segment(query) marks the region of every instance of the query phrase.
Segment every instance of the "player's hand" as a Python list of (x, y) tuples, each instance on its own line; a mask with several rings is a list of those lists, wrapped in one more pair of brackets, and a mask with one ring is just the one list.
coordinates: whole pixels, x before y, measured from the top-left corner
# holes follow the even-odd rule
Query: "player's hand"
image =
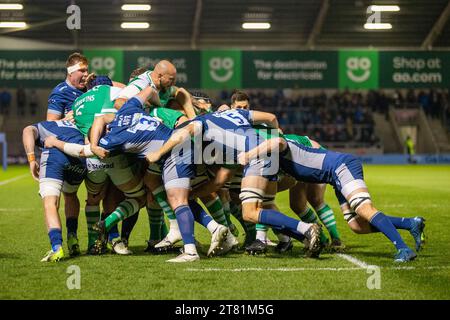
[(33, 178), (37, 181), (39, 181), (39, 165), (36, 160), (29, 162), (30, 171)]
[(160, 160), (161, 156), (158, 152), (149, 152), (146, 156), (146, 160), (150, 163), (155, 163)]
[(84, 80), (83, 84), (85, 85), (83, 86), (87, 86), (88, 85), (90, 81), (94, 80), (96, 78), (96, 74), (95, 73), (91, 73), (89, 74), (88, 74)]
[(230, 107), (228, 105), (224, 104), (222, 104), (218, 109), (219, 112), (227, 110), (230, 110)]
[(61, 120), (67, 121), (71, 121), (69, 122), (75, 123), (74, 117), (73, 114), (73, 110), (71, 110), (71, 111), (66, 114), (66, 116)]
[(50, 136), (48, 137), (44, 140), (44, 144), (45, 148), (51, 148), (55, 147), (56, 143), (59, 140), (54, 136)]
[(249, 156), (247, 152), (242, 152), (238, 155), (238, 159), (237, 159), (239, 164), (243, 166), (247, 165), (249, 161)]
[(101, 159), (102, 159), (106, 158), (109, 154), (109, 151), (108, 151), (101, 147), (97, 146), (92, 146), (91, 144), (91, 151), (97, 156)]

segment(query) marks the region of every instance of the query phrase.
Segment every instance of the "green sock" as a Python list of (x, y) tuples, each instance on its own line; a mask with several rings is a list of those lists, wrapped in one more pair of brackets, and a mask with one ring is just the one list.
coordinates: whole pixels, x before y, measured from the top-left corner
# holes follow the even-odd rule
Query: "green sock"
[(169, 205), (167, 201), (167, 195), (164, 188), (161, 186), (156, 189), (152, 192), (154, 196), (155, 199), (169, 220), (176, 220), (176, 218), (175, 214)]
[(228, 201), (224, 201), (222, 200), (224, 214), (227, 221), (227, 225), (230, 226), (232, 224), (231, 217), (230, 202)]
[(133, 215), (139, 211), (139, 206), (138, 202), (134, 199), (127, 199), (123, 201), (119, 204), (119, 205), (105, 220), (105, 225), (106, 231), (108, 231), (115, 225), (119, 222)]
[(88, 231), (88, 248), (90, 248), (94, 243), (97, 238), (97, 233), (93, 229), (94, 224), (98, 222), (100, 219), (100, 206), (96, 205), (98, 206), (86, 206), (85, 209), (86, 218)]
[(162, 226), (163, 222), (165, 224), (164, 220), (164, 216), (162, 210), (159, 208), (154, 208), (146, 206), (147, 212), (148, 213), (150, 230), (150, 235), (149, 239), (152, 240), (161, 240), (162, 238)]
[(222, 203), (219, 198), (217, 195), (214, 199), (207, 203), (205, 203), (205, 207), (206, 207), (213, 218), (216, 222), (227, 227), (228, 227), (227, 219), (226, 219), (223, 208)]
[[(320, 224), (319, 220), (313, 210), (309, 207), (307, 207), (307, 209), (300, 214), (298, 215), (301, 220), (307, 223), (316, 223)], [(327, 243), (328, 241), (328, 239), (324, 232), (323, 233), (323, 229), (320, 234), (320, 237), (321, 243)]]
[(327, 205), (329, 204), (324, 203), (316, 209), (316, 212), (320, 219), (327, 229), (332, 239), (340, 239), (339, 232), (338, 232), (335, 218), (333, 210)]

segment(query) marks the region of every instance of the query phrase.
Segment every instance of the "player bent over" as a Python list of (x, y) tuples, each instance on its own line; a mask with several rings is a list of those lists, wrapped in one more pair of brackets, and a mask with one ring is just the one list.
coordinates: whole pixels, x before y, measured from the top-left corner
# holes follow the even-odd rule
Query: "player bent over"
[[(45, 148), (42, 149), (40, 164), (35, 160), (34, 150), (36, 146), (43, 147), (45, 138), (49, 136), (54, 136), (64, 141), (72, 143), (84, 143), (83, 137), (76, 127), (71, 122), (58, 120), (60, 121), (45, 121), (32, 125), (26, 127), (23, 131), (23, 144), (28, 157), (31, 173), (34, 179), (39, 180), (39, 193), (42, 197), (46, 224), (51, 245), (51, 249), (41, 261), (46, 262), (55, 262), (64, 258), (64, 252), (62, 246), (62, 232), (61, 223), (58, 212), (60, 195), (62, 190), (68, 193), (73, 193), (77, 191), (84, 178), (86, 170), (85, 162), (79, 159), (67, 156), (62, 152), (54, 148), (49, 149)], [(70, 255), (73, 255), (74, 249), (68, 241)], [(68, 240), (71, 234), (72, 230), (68, 229)], [(77, 252), (79, 253), (79, 248), (75, 248)]]
[(409, 230), (415, 241), (416, 251), (421, 249), (424, 224), (425, 219), (421, 217), (409, 218), (403, 218), (387, 216), (373, 206), (372, 201), (363, 177), (363, 168), (360, 160), (353, 155), (312, 148), (304, 146), (295, 141), (285, 139), (281, 137), (267, 140), (249, 152), (241, 154), (240, 159), (242, 163), (247, 163), (251, 159), (275, 150), (280, 150), (280, 166), (283, 171), (300, 181), (315, 183), (327, 183), (333, 186), (346, 220), (353, 231), (360, 234), (375, 232), (381, 232), (393, 243), (397, 250), (394, 262), (406, 262), (415, 259), (417, 255), (407, 246), (398, 232), (396, 228)]

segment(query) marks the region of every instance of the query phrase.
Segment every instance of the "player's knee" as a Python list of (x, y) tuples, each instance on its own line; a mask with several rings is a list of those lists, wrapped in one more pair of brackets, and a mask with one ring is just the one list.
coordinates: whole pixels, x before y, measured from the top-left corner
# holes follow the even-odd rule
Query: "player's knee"
[(312, 207), (316, 208), (320, 207), (323, 203), (323, 199), (324, 200), (322, 196), (316, 193), (313, 193), (308, 195), (307, 200), (311, 205)]
[(124, 190), (124, 193), (125, 197), (130, 198), (141, 198), (143, 197), (145, 199), (146, 192), (145, 191), (144, 185), (142, 180), (140, 180), (137, 185), (133, 186), (135, 187), (127, 188), (128, 189)]
[(350, 197), (348, 201), (353, 211), (356, 212), (365, 208), (369, 205), (371, 206), (371, 201), (370, 194), (366, 192), (359, 192)]

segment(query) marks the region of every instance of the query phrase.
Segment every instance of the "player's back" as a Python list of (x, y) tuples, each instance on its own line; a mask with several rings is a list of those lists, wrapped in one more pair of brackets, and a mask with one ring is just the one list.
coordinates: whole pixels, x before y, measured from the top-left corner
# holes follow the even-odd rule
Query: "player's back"
[(38, 130), (39, 134), (39, 146), (43, 147), (45, 139), (50, 136), (54, 136), (62, 141), (71, 143), (84, 144), (84, 139), (81, 133), (74, 124), (69, 121), (57, 120), (59, 121), (43, 121), (38, 123), (34, 125)]
[(349, 157), (354, 157), (351, 155), (332, 151), (320, 148), (320, 149), (309, 147), (294, 140), (286, 140), (288, 147), (285, 151), (281, 153), (281, 160), (280, 166), (284, 171), (297, 179), (305, 182), (318, 183), (333, 183), (333, 174), (338, 167)]
[(171, 136), (172, 130), (155, 118), (144, 114), (139, 100), (132, 98), (119, 110), (114, 120), (108, 127), (110, 131), (107, 135), (100, 140), (100, 146), (112, 151), (120, 151), (137, 154), (140, 157), (144, 157), (147, 152), (158, 150)]
[(114, 87), (107, 85), (101, 85), (93, 87), (93, 88), (76, 99), (72, 106), (72, 110), (74, 111), (74, 116), (75, 124), (79, 129), (86, 137), (94, 121), (95, 116), (110, 113), (116, 113), (116, 109), (114, 107), (114, 102), (121, 90), (120, 88)]

